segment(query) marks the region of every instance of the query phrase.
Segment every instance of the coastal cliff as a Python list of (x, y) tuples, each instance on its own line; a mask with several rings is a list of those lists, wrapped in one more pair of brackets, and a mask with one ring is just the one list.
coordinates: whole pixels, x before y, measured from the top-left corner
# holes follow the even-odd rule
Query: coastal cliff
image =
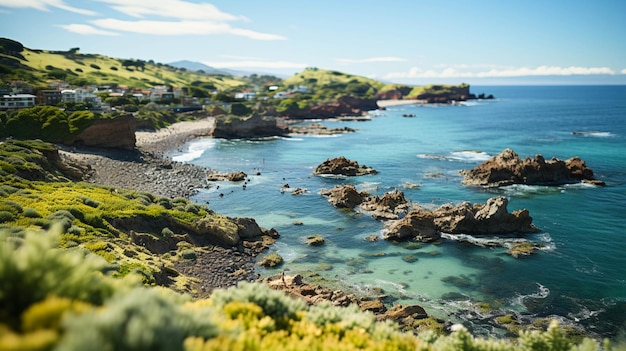
[(128, 150), (134, 150), (136, 142), (135, 134), (136, 122), (132, 115), (125, 115), (112, 119), (101, 119), (97, 120), (74, 138), (65, 143), (71, 145), (77, 143), (87, 146), (97, 147), (114, 148)]
[(210, 134), (217, 138), (225, 138), (229, 139), (238, 138), (249, 138), (275, 136), (284, 135), (288, 133), (287, 129), (279, 127), (275, 119), (264, 119), (259, 113), (254, 113), (250, 118), (217, 118), (215, 125)]

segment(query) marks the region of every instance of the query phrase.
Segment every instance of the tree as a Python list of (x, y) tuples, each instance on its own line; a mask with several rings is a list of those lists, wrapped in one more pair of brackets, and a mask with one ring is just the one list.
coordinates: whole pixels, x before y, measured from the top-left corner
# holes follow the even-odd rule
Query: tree
[(250, 108), (245, 105), (241, 103), (232, 103), (230, 109), (230, 113), (237, 116), (244, 116), (249, 115), (252, 111)]

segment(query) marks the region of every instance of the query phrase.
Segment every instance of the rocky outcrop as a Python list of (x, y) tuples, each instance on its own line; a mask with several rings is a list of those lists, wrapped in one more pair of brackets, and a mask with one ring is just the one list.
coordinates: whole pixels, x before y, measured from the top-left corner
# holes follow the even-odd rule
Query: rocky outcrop
[(203, 236), (208, 236), (227, 246), (235, 246), (242, 241), (256, 241), (261, 240), (263, 236), (266, 236), (274, 238), (278, 237), (278, 233), (273, 229), (265, 230), (258, 226), (255, 220), (251, 218), (231, 218), (216, 214), (211, 214), (203, 218), (194, 221), (190, 229), (193, 234)]
[(347, 127), (337, 128), (328, 128), (320, 124), (313, 124), (305, 127), (289, 127), (288, 130), (290, 134), (307, 135), (330, 135), (350, 133), (357, 131), (352, 128)]
[(359, 205), (361, 209), (370, 213), (374, 218), (383, 220), (398, 219), (400, 215), (406, 213), (410, 207), (410, 203), (406, 199), (403, 192), (396, 190), (386, 193), (382, 196), (371, 196)]
[(343, 96), (332, 102), (324, 103), (307, 108), (294, 110), (289, 110), (281, 113), (281, 117), (286, 117), (292, 119), (325, 119), (346, 116), (359, 116), (365, 114), (369, 111), (378, 109), (379, 107), (376, 103), (377, 99), (372, 99), (349, 96)]
[(325, 301), (329, 302), (336, 306), (346, 307), (350, 305), (358, 305), (362, 311), (369, 311), (373, 313), (378, 321), (389, 320), (397, 323), (403, 328), (409, 328), (417, 330), (414, 321), (429, 317), (424, 308), (418, 305), (395, 305), (387, 309), (380, 296), (373, 296), (360, 298), (353, 294), (348, 294), (341, 290), (334, 290), (320, 286), (306, 283), (301, 275), (288, 276), (283, 274), (279, 274), (267, 277), (263, 280), (270, 288), (282, 291), (288, 295), (303, 300), (310, 305), (316, 304)]
[(474, 99), (477, 97), (470, 93), (470, 89), (469, 85), (461, 85), (459, 86), (451, 86), (444, 89), (437, 89), (436, 90), (437, 86), (432, 86), (429, 92), (418, 94), (414, 99), (423, 100), (429, 103), (449, 103), (453, 101), (465, 101), (469, 99)]
[(593, 172), (580, 158), (576, 157), (564, 161), (554, 158), (546, 162), (542, 155), (537, 155), (533, 158), (521, 158), (512, 150), (507, 148), (498, 155), (484, 162), (473, 169), (461, 172), (464, 178), (461, 182), (466, 185), (493, 187), (516, 184), (535, 185), (557, 185), (581, 182), (586, 182), (598, 185), (604, 185), (604, 182), (595, 179)]
[(235, 182), (242, 181), (246, 180), (247, 176), (247, 174), (241, 171), (237, 171), (237, 172), (228, 173), (224, 173), (214, 172), (208, 175), (207, 178), (208, 181), (228, 181)]
[(339, 208), (346, 208), (351, 209), (357, 206), (363, 202), (363, 200), (370, 194), (359, 192), (354, 185), (337, 185), (330, 189), (321, 189), (321, 195), (326, 196), (328, 200), (334, 207)]
[(232, 139), (241, 138), (255, 138), (286, 135), (288, 130), (279, 126), (275, 118), (264, 119), (260, 114), (254, 113), (250, 118), (217, 118), (213, 129), (211, 132), (212, 137)]
[(320, 175), (333, 175), (354, 176), (358, 176), (371, 174), (375, 174), (378, 172), (374, 169), (363, 165), (359, 165), (357, 161), (348, 160), (343, 156), (331, 159), (328, 159), (321, 164), (316, 167), (313, 174)]
[(439, 239), (442, 232), (453, 234), (486, 235), (516, 233), (535, 233), (539, 229), (532, 224), (532, 218), (526, 209), (516, 211), (509, 213), (507, 209), (508, 201), (505, 197), (495, 197), (490, 199), (484, 204), (476, 204), (472, 205), (466, 202), (456, 205), (446, 204), (432, 211), (428, 211), (421, 208), (416, 208), (408, 212), (404, 218), (394, 221), (387, 222), (383, 237), (389, 240), (413, 240), (425, 242), (431, 242)]
[(66, 142), (68, 144), (80, 143), (87, 146), (122, 149), (127, 150), (134, 150), (136, 143), (135, 133), (136, 125), (136, 121), (132, 115), (126, 115), (111, 119), (98, 119), (92, 125), (88, 127), (74, 138)]
[(376, 219), (385, 220), (397, 219), (402, 215), (406, 213), (411, 205), (409, 201), (405, 199), (404, 194), (398, 190), (394, 190), (386, 193), (382, 196), (371, 196), (367, 191), (358, 191), (354, 185), (337, 185), (330, 189), (321, 189), (320, 194), (327, 197), (329, 202), (336, 208), (346, 208), (351, 209), (358, 207), (369, 214)]

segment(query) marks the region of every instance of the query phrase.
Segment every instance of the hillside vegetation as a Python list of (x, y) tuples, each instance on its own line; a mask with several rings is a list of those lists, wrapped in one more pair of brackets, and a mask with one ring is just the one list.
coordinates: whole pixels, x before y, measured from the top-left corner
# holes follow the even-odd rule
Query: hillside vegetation
[(24, 80), (41, 88), (48, 87), (50, 80), (64, 80), (71, 84), (79, 86), (90, 84), (99, 85), (124, 85), (139, 88), (148, 88), (157, 85), (166, 85), (178, 87), (203, 87), (208, 90), (230, 90), (247, 84), (245, 81), (228, 76), (218, 75), (208, 75), (198, 71), (193, 72), (150, 61), (114, 58), (96, 54), (83, 54), (76, 48), (65, 51), (34, 50), (24, 47), (20, 44), (8, 39), (0, 39), (0, 72), (4, 80)]

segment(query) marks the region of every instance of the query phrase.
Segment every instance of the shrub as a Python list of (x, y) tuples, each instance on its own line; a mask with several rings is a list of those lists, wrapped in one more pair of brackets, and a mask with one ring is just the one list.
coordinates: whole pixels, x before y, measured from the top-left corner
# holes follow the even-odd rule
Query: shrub
[(12, 213), (8, 211), (0, 210), (0, 223), (3, 223), (12, 221), (16, 218), (15, 217)]
[(138, 288), (124, 294), (118, 294), (108, 302), (105, 309), (93, 310), (78, 316), (72, 315), (65, 321), (64, 325), (67, 331), (57, 348), (61, 350), (90, 350), (94, 351), (123, 350), (159, 350), (170, 351), (183, 350), (183, 341), (188, 337), (193, 336), (205, 338), (212, 338), (216, 333), (217, 329), (210, 319), (202, 315), (203, 310), (197, 311), (181, 308), (181, 299), (170, 292), (158, 289)]
[(88, 253), (82, 249), (57, 249), (57, 244), (61, 228), (57, 226), (44, 235), (42, 233), (29, 231), (23, 233), (23, 239), (18, 238), (5, 231), (0, 231), (0, 293), (0, 320), (9, 325), (15, 327), (20, 324), (19, 317), (29, 306), (51, 295), (69, 298), (94, 304), (101, 304), (113, 293), (114, 287), (112, 280), (99, 273), (106, 267), (106, 262), (99, 257)]
[(35, 209), (31, 208), (26, 208), (23, 213), (24, 216), (30, 218), (41, 218), (41, 216)]
[(100, 67), (97, 65), (92, 63), (91, 65), (90, 63), (90, 67), (94, 68), (95, 69), (100, 70)]

